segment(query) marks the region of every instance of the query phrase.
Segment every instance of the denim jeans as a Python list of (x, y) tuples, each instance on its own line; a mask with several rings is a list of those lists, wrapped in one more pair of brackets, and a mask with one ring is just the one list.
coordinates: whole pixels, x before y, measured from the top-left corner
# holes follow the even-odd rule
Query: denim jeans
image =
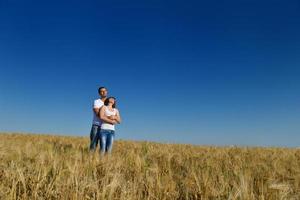
[(115, 131), (113, 130), (101, 129), (98, 135), (98, 137), (100, 141), (100, 153), (103, 154), (106, 152), (109, 153), (112, 151), (113, 141), (114, 141)]
[(91, 131), (90, 134), (90, 150), (93, 150), (91, 151), (95, 150), (98, 144), (98, 137), (97, 135), (99, 134), (101, 127), (97, 125), (92, 125)]

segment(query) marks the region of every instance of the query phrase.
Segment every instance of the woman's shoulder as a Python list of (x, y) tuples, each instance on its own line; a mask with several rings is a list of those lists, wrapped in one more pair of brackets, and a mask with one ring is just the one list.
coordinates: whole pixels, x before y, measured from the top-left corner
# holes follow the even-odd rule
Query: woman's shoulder
[(105, 106), (104, 104), (101, 108), (102, 110), (106, 110), (107, 108), (106, 104)]

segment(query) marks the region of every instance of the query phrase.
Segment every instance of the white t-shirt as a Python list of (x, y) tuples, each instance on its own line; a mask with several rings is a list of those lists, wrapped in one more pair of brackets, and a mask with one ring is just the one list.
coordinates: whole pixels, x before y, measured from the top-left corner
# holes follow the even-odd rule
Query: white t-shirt
[[(105, 122), (104, 121), (101, 125), (101, 129), (106, 130), (115, 130), (115, 125), (110, 124)], [(108, 116), (116, 115), (118, 111), (116, 108), (113, 108), (113, 111), (110, 111), (107, 106), (104, 106), (105, 110), (105, 115)]]
[[(101, 126), (102, 122), (100, 118), (96, 115), (94, 111), (93, 112), (93, 125), (96, 125)], [(104, 104), (104, 103), (101, 99), (97, 99), (94, 101), (93, 108), (98, 108), (100, 109)]]

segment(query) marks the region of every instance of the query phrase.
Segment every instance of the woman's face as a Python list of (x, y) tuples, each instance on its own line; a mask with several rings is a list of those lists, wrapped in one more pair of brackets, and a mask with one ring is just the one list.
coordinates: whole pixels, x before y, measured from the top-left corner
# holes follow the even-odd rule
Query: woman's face
[(113, 104), (112, 105), (115, 103), (115, 99), (113, 98), (109, 98), (109, 104)]

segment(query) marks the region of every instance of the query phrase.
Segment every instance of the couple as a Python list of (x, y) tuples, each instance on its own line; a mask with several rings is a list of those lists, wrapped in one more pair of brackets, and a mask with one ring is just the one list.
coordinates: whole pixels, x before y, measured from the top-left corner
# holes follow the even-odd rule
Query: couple
[(100, 141), (100, 150), (101, 154), (107, 153), (111, 152), (114, 139), (115, 135), (115, 124), (119, 124), (121, 121), (120, 113), (116, 107), (116, 99), (113, 97), (107, 97), (107, 89), (104, 87), (99, 87), (98, 92), (100, 98), (95, 100), (93, 106), (93, 111), (94, 115), (93, 119), (93, 123), (90, 134), (90, 150), (93, 151), (96, 149), (99, 139)]

